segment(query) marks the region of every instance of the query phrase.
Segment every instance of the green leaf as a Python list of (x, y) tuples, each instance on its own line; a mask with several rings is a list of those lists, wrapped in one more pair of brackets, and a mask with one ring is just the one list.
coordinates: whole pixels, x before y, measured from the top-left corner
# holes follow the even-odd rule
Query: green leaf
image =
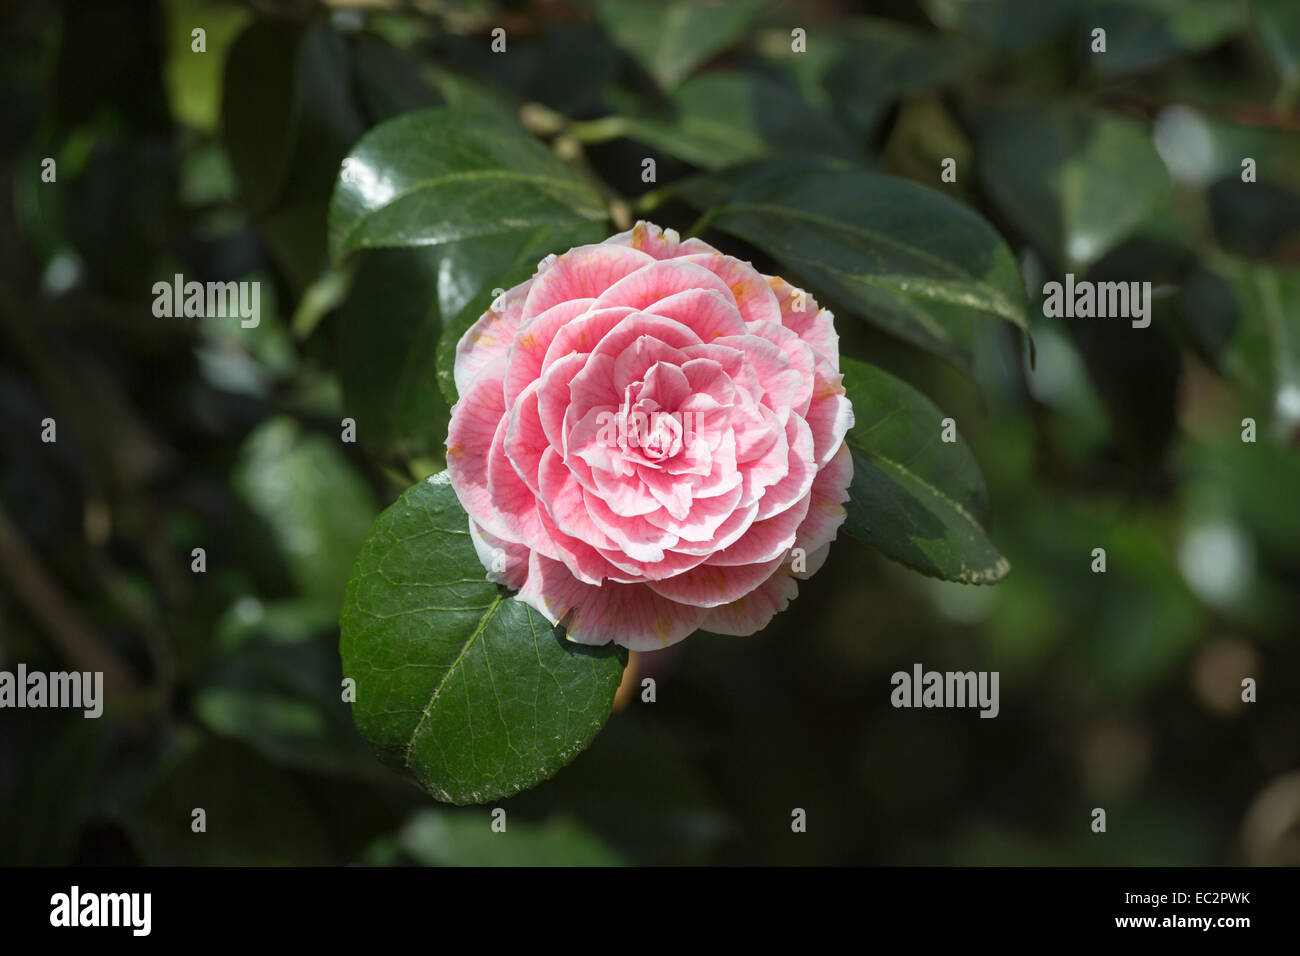
[(600, 21), (616, 45), (633, 57), (665, 91), (673, 89), (696, 68), (736, 41), (756, 19), (767, 5), (767, 0), (732, 0), (726, 3), (708, 4), (688, 0), (598, 0), (597, 11)]
[(343, 163), (331, 204), (329, 222), (330, 250), (337, 263), (358, 249), (409, 246), (443, 246), (487, 236), (516, 237), (546, 228), (576, 227), (605, 221), (606, 210), (598, 194), (579, 173), (515, 126), (491, 117), (444, 108), (401, 115), (376, 127), (360, 139)]
[(992, 584), (1004, 577), (1011, 567), (990, 541), (977, 519), (987, 510), (986, 493), (978, 468), (965, 442), (942, 443), (942, 414), (929, 400), (902, 381), (869, 365), (845, 357), (841, 359), (848, 395), (854, 409), (855, 424), (846, 437), (854, 463), (846, 530), (892, 559), (932, 577), (969, 584)]
[(607, 135), (623, 135), (699, 167), (712, 170), (760, 158), (775, 148), (850, 157), (857, 156), (858, 150), (829, 116), (804, 101), (796, 92), (772, 77), (737, 71), (715, 71), (690, 79), (670, 96), (671, 115), (617, 115), (585, 124), (587, 128), (604, 130)]
[(977, 147), (980, 181), (997, 207), (1059, 266), (1078, 272), (1095, 262), (1137, 228), (1164, 199), (1170, 188), (1169, 175), (1146, 130), (1131, 121), (1059, 107), (992, 110), (980, 125)]
[(376, 511), (371, 491), (343, 457), (337, 437), (304, 432), (294, 420), (284, 415), (267, 421), (247, 438), (231, 480), (241, 498), (271, 528), (303, 597), (338, 607), (351, 563)]
[(538, 613), (486, 581), (469, 535), (466, 517), (444, 472), (413, 487), (379, 518), (357, 561), (341, 617), (343, 673), (357, 682), (354, 720), (384, 760), (410, 774), (439, 801), (478, 804), (515, 793), (548, 778), (584, 749), (607, 720), (627, 655), (612, 645), (597, 649), (568, 643)]
[(375, 250), (365, 254), (340, 313), (340, 368), (345, 412), (357, 420), (359, 438), (369, 447), (408, 457), (441, 455), (450, 413), (436, 382), (436, 355), (441, 326), (437, 304), (438, 258), (435, 249)]
[(732, 171), (688, 189), (686, 197), (708, 195), (726, 180), (741, 180), (728, 199), (707, 214), (710, 225), (752, 243), (809, 283), (813, 292), (842, 304), (872, 322), (963, 367), (969, 367), (973, 334), (972, 313), (989, 313), (1026, 328), (1024, 287), (1012, 254), (992, 227), (966, 206), (935, 191), (891, 177), (854, 170), (839, 171), (786, 163), (766, 164), (744, 175)]
[(855, 432), (873, 453), (897, 462), (959, 504), (982, 523), (988, 511), (987, 490), (977, 462), (966, 441), (958, 433), (954, 442), (941, 441), (946, 416), (927, 396), (904, 381), (876, 366), (842, 355), (841, 368), (855, 416)]

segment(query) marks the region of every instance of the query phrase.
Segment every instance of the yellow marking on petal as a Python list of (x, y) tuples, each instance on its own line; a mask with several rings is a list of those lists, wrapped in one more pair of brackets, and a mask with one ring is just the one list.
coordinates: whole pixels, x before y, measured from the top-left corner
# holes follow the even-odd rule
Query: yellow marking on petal
[(814, 398), (825, 398), (845, 394), (846, 390), (842, 383), (843, 382), (825, 381), (818, 379), (814, 389)]

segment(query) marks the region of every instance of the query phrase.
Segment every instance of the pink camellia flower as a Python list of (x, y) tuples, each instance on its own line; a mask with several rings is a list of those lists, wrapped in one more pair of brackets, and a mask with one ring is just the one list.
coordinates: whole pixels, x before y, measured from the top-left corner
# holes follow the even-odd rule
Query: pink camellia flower
[(446, 455), (451, 484), (469, 516), (469, 529), (490, 579), (507, 586), (576, 642), (650, 650), (673, 644), (697, 629), (742, 636), (757, 632), (798, 593), (794, 580), (818, 570), (841, 523), (853, 466), (843, 439), (854, 418), (841, 381), (834, 318), (799, 290), (693, 238), (683, 242), (674, 231), (639, 222), (631, 231), (543, 260), (533, 278), (505, 292), (458, 343), (454, 372), (460, 399), (452, 410)]

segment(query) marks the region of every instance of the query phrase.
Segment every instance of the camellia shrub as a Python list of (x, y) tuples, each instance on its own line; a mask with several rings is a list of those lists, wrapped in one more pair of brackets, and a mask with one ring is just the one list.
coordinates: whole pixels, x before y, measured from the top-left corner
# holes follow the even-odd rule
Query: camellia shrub
[[(349, 583), (341, 624), (344, 674), (355, 681), (356, 723), (381, 754), (442, 800), (473, 804), (512, 794), (551, 775), (586, 746), (607, 719), (628, 652), (664, 649), (695, 633), (752, 636), (796, 599), (797, 583), (823, 565), (840, 528), (921, 573), (970, 584), (996, 584), (1010, 569), (984, 530), (985, 494), (978, 468), (951, 420), (903, 381), (841, 352), (835, 317), (817, 301), (828, 295), (956, 362), (963, 361), (964, 325), (982, 313), (1024, 327), (1026, 293), (1013, 257), (992, 226), (957, 201), (903, 180), (816, 160), (784, 159), (681, 182), (681, 190), (703, 208), (701, 222), (788, 265), (789, 277), (765, 275), (738, 254), (645, 221), (594, 243), (608, 228), (600, 186), (511, 123), (445, 107), (398, 116), (367, 133), (343, 161), (330, 210), (330, 245), (337, 260), (385, 246), (437, 249), (445, 264), (478, 255), (476, 243), (510, 236), (526, 277), (495, 293), (485, 311), (470, 297), (436, 344), (437, 376), (449, 411), (445, 470), (412, 487), (375, 523)], [(481, 286), (499, 276), (487, 265)], [(414, 414), (433, 418), (433, 403)]]
[[(0, 864), (630, 863), (1223, 865), (1298, 862), (1300, 603), (1300, 2), (1286, 0), (61, 0), (5, 5), (0, 51)], [(81, 708), (65, 706), (72, 673), (89, 675)]]

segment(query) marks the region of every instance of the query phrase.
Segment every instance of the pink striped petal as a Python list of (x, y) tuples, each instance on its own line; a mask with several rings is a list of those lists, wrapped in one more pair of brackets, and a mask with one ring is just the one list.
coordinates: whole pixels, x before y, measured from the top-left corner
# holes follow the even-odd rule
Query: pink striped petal
[(486, 369), (503, 356), (512, 343), (521, 321), (523, 304), (530, 283), (526, 282), (503, 293), (462, 337), (457, 344), (453, 375), (458, 395), (462, 396), (472, 388)]
[(589, 310), (560, 328), (547, 349), (542, 367), (543, 373), (561, 359), (576, 353), (591, 353), (607, 333), (636, 310), (624, 306), (606, 309)]
[(686, 606), (657, 595), (645, 585), (609, 583), (596, 587), (579, 582), (561, 563), (534, 554), (530, 560), (528, 579), (517, 597), (536, 609), (554, 624), (562, 624), (570, 641), (590, 645), (601, 645), (614, 641), (632, 650), (654, 650), (672, 645), (696, 630), (705, 615), (705, 609)]
[(469, 533), (477, 554), (486, 572), (487, 579), (512, 589), (519, 589), (526, 580), (530, 550), (520, 544), (495, 537), (483, 529), (472, 519), (468, 519)]
[(523, 306), (524, 319), (540, 315), (557, 305), (577, 299), (595, 298), (619, 280), (654, 261), (652, 257), (631, 247), (602, 243), (573, 248), (562, 255), (548, 257), (539, 267)]
[(513, 342), (507, 351), (507, 361), (504, 379), (505, 398), (507, 405), (511, 405), (528, 385), (540, 376), (544, 359), (549, 347), (560, 329), (585, 312), (592, 299), (584, 298), (559, 303), (532, 319), (525, 322), (517, 331)]
[(693, 606), (711, 608), (735, 602), (768, 579), (784, 559), (783, 555), (762, 563), (731, 566), (712, 565), (707, 562), (677, 576), (653, 582), (648, 585), (658, 594), (675, 601)]
[[(835, 370), (839, 371), (839, 339), (833, 324), (833, 314), (828, 310), (819, 308), (811, 294), (803, 293), (779, 277), (769, 277), (767, 281), (777, 300), (781, 310), (781, 323), (792, 331), (830, 363)], [(803, 307), (802, 312), (795, 309), (801, 303)]]
[(775, 614), (785, 610), (798, 593), (798, 586), (788, 574), (779, 569), (764, 582), (739, 600), (726, 605), (710, 609), (699, 627), (704, 630), (719, 634), (739, 636), (750, 636), (765, 628)]
[(730, 256), (713, 252), (680, 257), (677, 261), (691, 262), (707, 268), (721, 279), (730, 291), (740, 313), (746, 323), (766, 321), (781, 322), (781, 311), (777, 300), (765, 277), (750, 264)]
[(666, 297), (646, 305), (642, 311), (674, 320), (692, 329), (704, 343), (723, 336), (744, 334), (747, 330), (740, 312), (732, 301), (716, 289), (689, 289)]
[(693, 263), (674, 258), (653, 263), (625, 277), (611, 286), (598, 296), (593, 308), (628, 306), (640, 310), (674, 294), (691, 290), (712, 289), (722, 293), (726, 300), (735, 303), (732, 294), (723, 281), (707, 269)]

